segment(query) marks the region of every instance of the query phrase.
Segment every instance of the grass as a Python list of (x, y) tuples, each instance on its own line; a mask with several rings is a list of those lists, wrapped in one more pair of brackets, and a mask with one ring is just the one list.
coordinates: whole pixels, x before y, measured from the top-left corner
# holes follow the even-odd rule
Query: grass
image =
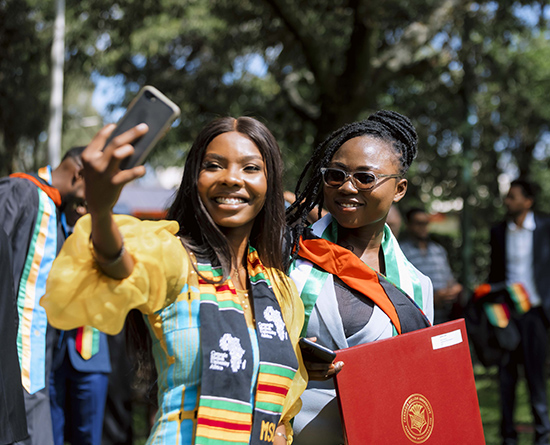
[[(480, 365), (475, 365), (474, 371), (481, 416), (483, 424), (486, 443), (488, 445), (500, 445), (501, 441), (499, 432), (500, 414), (499, 387), (498, 383), (497, 368), (485, 368)], [(516, 399), (516, 409), (515, 413), (516, 425), (518, 432), (518, 445), (523, 445), (532, 444), (534, 436), (532, 424), (532, 417), (530, 408), (528, 391), (525, 379), (521, 378), (518, 383)]]

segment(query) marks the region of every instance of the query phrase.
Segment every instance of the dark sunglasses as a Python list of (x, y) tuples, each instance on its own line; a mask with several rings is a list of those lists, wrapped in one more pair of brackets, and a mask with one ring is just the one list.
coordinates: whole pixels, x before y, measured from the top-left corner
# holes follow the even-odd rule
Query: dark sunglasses
[(380, 178), (399, 178), (402, 176), (398, 174), (379, 174), (377, 175), (372, 172), (359, 171), (359, 172), (350, 173), (340, 169), (334, 168), (320, 168), (324, 183), (329, 187), (336, 188), (342, 186), (350, 177), (355, 188), (362, 191), (373, 189)]

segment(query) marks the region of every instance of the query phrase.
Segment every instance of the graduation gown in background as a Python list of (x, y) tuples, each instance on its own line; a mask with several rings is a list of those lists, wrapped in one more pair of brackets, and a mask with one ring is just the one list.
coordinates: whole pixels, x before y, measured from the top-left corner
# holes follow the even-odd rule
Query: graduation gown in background
[(16, 345), (18, 322), (12, 274), (11, 253), (9, 241), (4, 231), (0, 225), (0, 336), (1, 340), (0, 346), (0, 444), (8, 444), (25, 439), (28, 436), (21, 376)]

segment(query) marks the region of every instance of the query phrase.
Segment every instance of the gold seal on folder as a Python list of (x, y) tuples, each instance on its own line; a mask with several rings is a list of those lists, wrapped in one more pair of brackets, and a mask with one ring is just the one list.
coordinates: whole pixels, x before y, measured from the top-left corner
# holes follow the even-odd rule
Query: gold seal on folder
[(434, 416), (432, 408), (427, 398), (420, 394), (416, 393), (409, 396), (402, 407), (401, 420), (403, 430), (409, 440), (417, 444), (423, 443), (429, 438), (432, 433), (434, 425)]

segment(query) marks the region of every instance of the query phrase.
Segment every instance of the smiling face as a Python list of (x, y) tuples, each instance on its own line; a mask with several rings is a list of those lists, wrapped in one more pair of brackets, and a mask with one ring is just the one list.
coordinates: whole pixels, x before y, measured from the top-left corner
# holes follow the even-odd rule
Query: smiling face
[(224, 233), (236, 229), (250, 231), (256, 217), (262, 209), (266, 198), (267, 188), (267, 178), (264, 160), (257, 146), (247, 137), (240, 133), (234, 131), (224, 133), (214, 138), (207, 147), (202, 161), (197, 184), (199, 196), (211, 217)]
[[(357, 229), (367, 227), (371, 227), (376, 230), (383, 226), (392, 203), (397, 202), (405, 195), (407, 184), (406, 179), (394, 178), (380, 178), (374, 188), (368, 191), (358, 191), (349, 179), (338, 188), (332, 188), (324, 185), (324, 203), (328, 210), (342, 227), (349, 229)], [(397, 155), (390, 144), (378, 138), (367, 136), (361, 136), (346, 141), (337, 151), (327, 166), (344, 170), (350, 173), (361, 171), (367, 171), (377, 174), (399, 174), (400, 163)]]

